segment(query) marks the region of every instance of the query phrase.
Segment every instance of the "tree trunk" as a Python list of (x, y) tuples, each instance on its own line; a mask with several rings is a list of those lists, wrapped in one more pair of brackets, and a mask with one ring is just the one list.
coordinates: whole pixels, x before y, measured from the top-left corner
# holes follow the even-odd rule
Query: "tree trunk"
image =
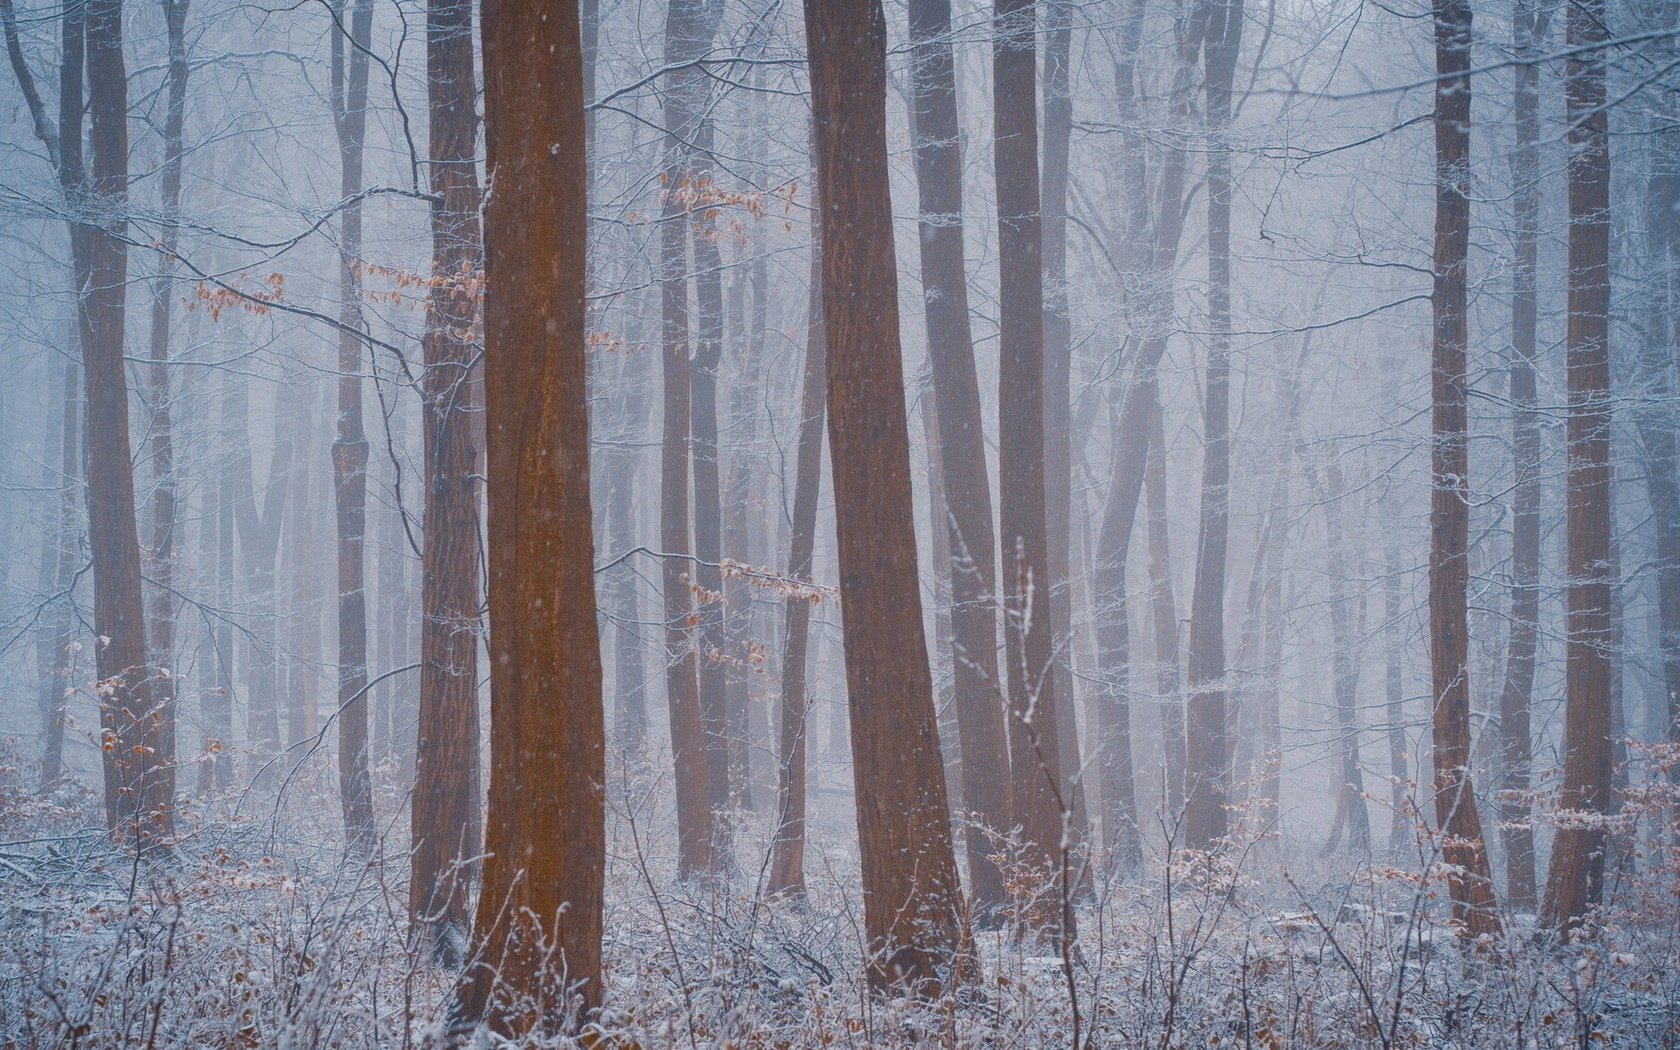
[(1437, 821), (1455, 918), (1471, 936), (1496, 932), (1500, 926), (1470, 771), (1471, 738), (1466, 598), (1469, 512), (1468, 463), (1466, 428), (1467, 258), (1469, 243), (1469, 164), (1471, 11), (1467, 0), (1433, 0), (1437, 76), (1435, 96), (1436, 196), (1433, 299), (1431, 540), (1429, 590), (1434, 736), (1434, 795)]
[(949, 0), (911, 0), (909, 6), (915, 166), (917, 175), (921, 266), (927, 338), (939, 419), (939, 448), (948, 512), (946, 527), (951, 561), (954, 688), (965, 788), (964, 850), (974, 906), (985, 913), (1002, 907), (1007, 893), (988, 833), (1004, 833), (1011, 823), (1008, 743), (998, 676), (995, 578), (996, 549), (982, 419), (970, 321), (964, 257), (961, 147)]
[(235, 379), (230, 398), (235, 448), (232, 493), (243, 564), (244, 598), (255, 605), (245, 643), (247, 654), (247, 734), (266, 774), (273, 773), (272, 762), (281, 747), (280, 704), (276, 657), (278, 647), (277, 624), (276, 561), (294, 455), (294, 441), (284, 425), (277, 425), (260, 512), (254, 488), (254, 467), (250, 438), (249, 379)]
[(68, 701), (73, 684), (73, 604), (71, 596), (75, 558), (81, 539), (76, 505), (80, 497), (82, 459), (80, 454), (81, 372), (74, 358), (66, 358), (62, 376), (62, 414), (56, 424), (58, 461), (57, 476), (51, 481), (59, 490), (58, 526), (48, 532), (44, 542), (43, 591), (54, 595), (55, 605), (51, 628), (43, 633), (44, 644), (39, 663), (43, 681), (44, 741), (39, 783), (44, 791), (56, 784), (66, 771), (63, 758)]
[(474, 157), (478, 130), (472, 48), (472, 8), (469, 0), (430, 0), (427, 18), (431, 213), (433, 284), (428, 304), (422, 408), (426, 487), (422, 566), (420, 709), (411, 817), (412, 861), (409, 901), (411, 927), (448, 967), (459, 966), (469, 921), (469, 898), (481, 842), (478, 759), (480, 738), (477, 697), (479, 490), (474, 474), (480, 452), (467, 387), (476, 350), (473, 339), (482, 271), (479, 189)]
[(87, 428), (88, 528), (94, 578), (94, 627), (104, 749), (106, 815), (112, 833), (132, 838), (138, 849), (165, 844), (172, 833), (173, 757), (169, 752), (171, 710), (158, 706), (148, 662), (148, 646), (141, 585), (141, 563), (130, 452), (128, 389), (124, 365), (124, 320), (127, 274), (128, 92), (123, 50), (121, 0), (90, 0), (86, 7), (85, 38), (91, 161), (87, 187), (88, 203), (102, 218), (85, 229), (88, 287), (79, 302), (88, 419), (100, 422)]
[[(316, 729), (313, 716), (315, 663), (309, 658), (307, 634), (319, 626), (318, 613), (310, 606), (316, 569), (311, 550), (314, 520), (308, 455), (297, 457), (288, 491), (291, 506), (282, 536), (285, 573), (291, 588), (287, 618), (287, 634), (292, 656), (283, 670), (287, 728), (286, 745), (300, 756)], [(281, 424), (307, 446), (314, 428), (309, 389), (287, 388), (280, 395), (289, 409)]]
[(457, 1009), (464, 1019), (484, 1018), (504, 1036), (572, 1034), (602, 1001), (601, 954), (605, 835), (604, 711), (593, 566), (585, 348), (587, 190), (580, 26), (576, 2), (553, 5), (491, 4), (483, 14), (487, 171), (496, 190), (486, 207), (485, 404), (488, 420), (488, 580), (492, 679), (491, 776), (484, 870), (472, 959)]
[[(1513, 409), (1512, 582), (1508, 644), (1500, 703), (1501, 797), (1497, 809), (1505, 851), (1507, 904), (1515, 910), (1531, 912), (1538, 906), (1531, 807), (1526, 797), (1531, 785), (1532, 745), (1530, 709), (1535, 674), (1540, 596), (1541, 419), (1536, 411), (1536, 356), (1539, 183), (1539, 66), (1528, 64), (1516, 66), (1513, 104), (1516, 142), (1511, 164), (1513, 185), (1512, 342), (1509, 388)], [(1532, 0), (1517, 0), (1513, 15), (1514, 52), (1523, 60), (1537, 57), (1550, 14)]]
[(1201, 510), (1187, 667), (1189, 695), (1186, 711), (1185, 841), (1192, 848), (1208, 849), (1227, 835), (1226, 799), (1229, 791), (1231, 742), (1225, 681), (1224, 599), (1229, 523), (1229, 403), (1231, 296), (1231, 93), (1244, 16), (1242, 0), (1213, 0), (1205, 41), (1207, 119), (1211, 141), (1208, 163), (1208, 320), (1210, 332), (1205, 390)]
[(1052, 671), (1053, 640), (1049, 598), (1052, 587), (1046, 529), (1042, 235), (1039, 205), (1034, 8), (1027, 0), (999, 0), (994, 9), (994, 106), (1000, 283), (999, 498), (1008, 687), (1012, 822), (1019, 831), (1021, 859), (1046, 882), (1023, 916), (1028, 925), (1044, 933), (1071, 937), (1071, 909), (1056, 901), (1069, 895), (1063, 876), (1069, 865), (1062, 845), (1072, 806), (1063, 792), (1059, 758), (1059, 718)]
[[(791, 593), (787, 596), (779, 716), (777, 827), (772, 846), (769, 894), (805, 895), (803, 868), (809, 700), (806, 694), (811, 600), (808, 594)], [(796, 471), (790, 549), (786, 572), (795, 579), (808, 580), (811, 575), (820, 482), (827, 387), (826, 335), (823, 299), (820, 212), (813, 206), (811, 269), (805, 366), (796, 454)]]
[[(338, 595), (338, 762), (342, 811), (347, 841), (352, 850), (366, 854), (373, 849), (374, 823), (368, 761), (367, 647), (364, 540), (368, 445), (363, 426), (361, 371), (363, 367), (360, 259), (362, 240), (362, 207), (358, 201), (345, 205), (340, 215), (340, 303), (338, 417), (332, 452), (336, 511)], [(332, 95), (341, 166), (341, 197), (347, 200), (361, 193), (368, 90), (368, 48), (371, 38), (372, 0), (350, 0), (348, 25), (344, 22), (345, 0), (331, 0), (335, 26), (332, 49)]]
[(1563, 821), (1554, 843), (1544, 907), (1544, 922), (1567, 937), (1601, 899), (1608, 837), (1603, 819), (1612, 809), (1611, 679), (1610, 380), (1608, 326), (1609, 297), (1610, 169), (1603, 44), (1609, 37), (1603, 0), (1585, 0), (1567, 9), (1567, 46), (1573, 50), (1565, 68), (1568, 121), (1568, 317), (1566, 351), (1568, 389), (1566, 496), (1568, 575), (1566, 626), (1566, 700), (1563, 777), (1558, 806)]
[(1131, 716), (1131, 634), (1125, 563), (1101, 563), (1094, 576), (1092, 609), (1095, 617), (1098, 660), (1097, 673), (1102, 695), (1097, 707), (1098, 760), (1104, 809), (1104, 843), (1121, 869), (1134, 869), (1143, 859), (1136, 795)]
[(1349, 848), (1357, 855), (1368, 854), (1371, 844), (1370, 821), (1365, 799), (1357, 703), (1359, 672), (1362, 661), (1356, 649), (1356, 634), (1362, 631), (1364, 598), (1358, 599), (1359, 611), (1357, 616), (1347, 592), (1349, 577), (1348, 564), (1350, 554), (1355, 564), (1361, 563), (1358, 550), (1348, 551), (1341, 501), (1346, 492), (1339, 465), (1333, 459), (1326, 472), (1326, 484), (1322, 497), (1326, 520), (1326, 570), (1331, 593), (1329, 608), (1333, 639), (1332, 670), (1338, 734), (1342, 737), (1337, 809), (1340, 818), (1326, 852), (1334, 852), (1342, 825), (1347, 828)]
[(1386, 572), (1383, 583), (1385, 636), (1385, 710), (1390, 767), (1390, 826), (1388, 847), (1391, 853), (1401, 853), (1413, 844), (1414, 823), (1408, 800), (1410, 791), (1404, 702), (1402, 604), (1402, 570), (1398, 528), (1386, 528)]
[(886, 28), (878, 0), (805, 0), (822, 224), (823, 301), (827, 342), (827, 385), (853, 760), (859, 791), (857, 811), (869, 980), (874, 987), (904, 986), (934, 994), (949, 983), (966, 939), (961, 891), (955, 863), (922, 620), (913, 517), (886, 145)]
[(1186, 741), (1180, 671), (1180, 623), (1173, 582), (1167, 507), (1165, 434), (1156, 378), (1152, 374), (1147, 381), (1150, 390), (1148, 404), (1151, 431), (1145, 462), (1145, 498), (1147, 502), (1148, 571), (1155, 643), (1156, 686), (1160, 716), (1161, 750), (1164, 778), (1163, 798), (1166, 818), (1175, 826), (1183, 816), (1185, 799)]

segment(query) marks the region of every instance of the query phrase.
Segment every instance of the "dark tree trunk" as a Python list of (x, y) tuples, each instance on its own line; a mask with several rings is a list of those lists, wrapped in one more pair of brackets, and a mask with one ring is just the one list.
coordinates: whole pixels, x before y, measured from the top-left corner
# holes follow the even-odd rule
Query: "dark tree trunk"
[(605, 833), (604, 710), (593, 568), (585, 346), (586, 163), (580, 26), (576, 2), (551, 5), (492, 4), (483, 17), (488, 174), (496, 190), (486, 208), (485, 403), (488, 420), (488, 580), (492, 676), (491, 769), (483, 890), (479, 898), (474, 957), (457, 1009), (465, 1019), (483, 1018), (507, 1036), (571, 1034), (602, 1001), (601, 955)]
[(1563, 775), (1558, 807), (1568, 818), (1556, 835), (1544, 905), (1544, 921), (1567, 936), (1601, 900), (1608, 838), (1602, 818), (1612, 810), (1611, 622), (1610, 379), (1608, 325), (1609, 303), (1610, 165), (1604, 43), (1609, 37), (1603, 0), (1584, 0), (1567, 9), (1567, 47), (1574, 50), (1566, 65), (1566, 107), (1568, 119), (1568, 262), (1566, 523), (1567, 527), (1566, 700)]
[[(366, 468), (370, 451), (363, 427), (361, 376), (363, 366), (360, 259), (362, 240), (362, 209), (359, 201), (347, 204), (340, 215), (340, 302), (338, 418), (332, 449), (337, 532), (338, 650), (338, 759), (341, 803), (347, 840), (353, 850), (365, 853), (373, 849), (374, 822), (368, 765), (367, 640), (364, 543), (366, 512)], [(368, 90), (368, 49), (371, 38), (372, 0), (350, 0), (348, 25), (345, 21), (345, 0), (333, 0), (332, 93), (341, 167), (341, 197), (347, 200), (361, 194)]]
[(1009, 757), (998, 671), (995, 578), (996, 549), (980, 401), (969, 316), (962, 218), (962, 162), (949, 0), (910, 0), (909, 13), (912, 60), (911, 68), (922, 280), (928, 345), (939, 418), (939, 448), (948, 514), (946, 525), (951, 564), (954, 687), (967, 812), (963, 844), (975, 908), (990, 912), (1004, 904), (1007, 892), (987, 832), (1004, 832), (1011, 823)]
[(409, 901), (411, 925), (447, 966), (459, 966), (469, 919), (469, 898), (481, 842), (478, 762), (480, 735), (477, 698), (479, 490), (474, 474), (480, 451), (467, 388), (476, 350), (473, 339), (482, 269), (479, 189), (474, 159), (478, 127), (473, 70), (472, 9), (469, 0), (430, 0), (427, 17), (431, 215), (433, 286), (428, 304), (422, 418), (426, 480), (422, 562), (420, 708), (411, 817), (412, 861)]
[(1225, 679), (1224, 600), (1229, 523), (1229, 402), (1231, 297), (1231, 93), (1244, 16), (1242, 0), (1212, 0), (1205, 41), (1206, 95), (1210, 141), (1207, 178), (1208, 206), (1208, 320), (1210, 331), (1205, 392), (1201, 510), (1187, 667), (1189, 694), (1186, 710), (1185, 841), (1192, 848), (1209, 849), (1225, 837), (1227, 829), (1226, 801), (1229, 792), (1231, 743)]
[(805, 0), (822, 224), (823, 301), (827, 342), (827, 386), (853, 761), (859, 791), (857, 812), (869, 978), (874, 987), (905, 986), (933, 994), (955, 978), (953, 970), (966, 941), (961, 890), (955, 863), (922, 620), (913, 517), (886, 145), (886, 27), (878, 0)]
[(85, 29), (90, 161), (86, 203), (100, 215), (99, 224), (85, 227), (88, 284), (79, 301), (87, 419), (100, 421), (86, 430), (88, 529), (93, 565), (97, 679), (103, 684), (100, 705), (104, 739), (106, 817), (113, 833), (134, 838), (136, 847), (165, 844), (172, 833), (173, 757), (169, 752), (171, 711), (158, 706), (149, 665), (129, 431), (128, 388), (124, 365), (124, 319), (127, 281), (128, 97), (123, 48), (121, 0), (88, 0)]
[[(1507, 902), (1512, 909), (1531, 912), (1538, 906), (1531, 806), (1527, 800), (1532, 768), (1531, 703), (1535, 674), (1540, 596), (1541, 419), (1536, 411), (1536, 356), (1539, 183), (1539, 66), (1519, 65), (1514, 69), (1515, 87), (1513, 103), (1516, 143), (1510, 167), (1513, 181), (1512, 350), (1509, 377), (1515, 483), (1512, 498), (1512, 581), (1509, 634), (1500, 704), (1500, 757), (1502, 794), (1497, 810), (1505, 851)], [(1513, 14), (1514, 51), (1521, 59), (1536, 58), (1550, 14), (1531, 0), (1517, 0)]]
[[(804, 827), (806, 812), (806, 762), (810, 705), (806, 694), (811, 600), (807, 594), (791, 593), (787, 596), (779, 714), (777, 829), (773, 842), (768, 892), (804, 896)], [(820, 213), (814, 208), (807, 335), (800, 421), (796, 449), (795, 485), (790, 548), (786, 572), (795, 579), (810, 580), (820, 486), (827, 387), (826, 335), (823, 300)]]
[(1021, 857), (1044, 881), (1044, 890), (1022, 916), (1030, 927), (1071, 937), (1071, 909), (1060, 905), (1056, 896), (1067, 897), (1061, 876), (1069, 864), (1061, 845), (1072, 808), (1063, 793), (1059, 759), (1059, 718), (1052, 671), (1053, 638), (1049, 596), (1051, 589), (1045, 506), (1042, 224), (1039, 208), (1034, 7), (1025, 0), (999, 0), (994, 9), (994, 106), (1000, 284), (999, 464), (1001, 569), (1003, 577), (1013, 826), (1019, 829)]
[(1435, 0), (1433, 11), (1438, 79), (1435, 92), (1436, 198), (1433, 299), (1431, 537), (1429, 587), (1434, 746), (1434, 795), (1438, 833), (1443, 836), (1442, 857), (1451, 866), (1448, 881), (1455, 917), (1470, 935), (1496, 932), (1500, 926), (1470, 771), (1471, 745), (1467, 608), (1469, 498), (1466, 424), (1467, 266), (1470, 227), (1469, 168), (1471, 11), (1467, 0)]

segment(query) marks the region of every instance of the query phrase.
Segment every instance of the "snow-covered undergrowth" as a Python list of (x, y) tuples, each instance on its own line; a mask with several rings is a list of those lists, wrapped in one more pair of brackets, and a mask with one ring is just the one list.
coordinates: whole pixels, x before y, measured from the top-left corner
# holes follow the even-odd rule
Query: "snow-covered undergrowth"
[[(1004, 927), (975, 931), (981, 972), (944, 1001), (918, 1002), (867, 994), (861, 975), (862, 939), (854, 856), (814, 835), (807, 866), (808, 901), (768, 901), (756, 892), (766, 823), (742, 818), (735, 880), (729, 888), (676, 884), (669, 817), (643, 793), (615, 791), (606, 922), (607, 1002), (598, 1032), (640, 1047), (1071, 1046), (1130, 1047), (1667, 1047), (1680, 1045), (1680, 927), (1673, 847), (1651, 845), (1622, 867), (1594, 937), (1566, 949), (1533, 936), (1532, 918), (1515, 916), (1503, 942), (1468, 945), (1455, 935), (1427, 857), (1328, 855), (1309, 838), (1258, 839), (1216, 863), (1189, 855), (1167, 868), (1158, 857), (1134, 873), (1096, 873), (1078, 896), (1078, 949), (1067, 958)], [(393, 822), (379, 861), (344, 863), (334, 830), (336, 802), (323, 778), (291, 787), (286, 805), (258, 804), (255, 792), (190, 809), (173, 859), (141, 866), (98, 831), (96, 798), (64, 788), (51, 798), (7, 790), (0, 822), (0, 1045), (27, 1047), (410, 1047), (439, 1045), (452, 977), (409, 949), (406, 920), (406, 829)], [(401, 811), (401, 796), (388, 789), (381, 812)]]

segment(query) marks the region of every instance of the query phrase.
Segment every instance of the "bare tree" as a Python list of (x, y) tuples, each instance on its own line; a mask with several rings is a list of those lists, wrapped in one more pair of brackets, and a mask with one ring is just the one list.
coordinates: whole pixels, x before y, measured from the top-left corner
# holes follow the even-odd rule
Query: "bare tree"
[(485, 212), (485, 388), (488, 419), (488, 579), (492, 678), (491, 767), (485, 861), (471, 964), (456, 1011), (463, 1020), (485, 1019), (503, 1035), (571, 1033), (602, 1000), (601, 952), (605, 838), (604, 713), (593, 565), (585, 347), (587, 192), (583, 80), (578, 5), (574, 1), (552, 5), (492, 4), (483, 14), (487, 174), (495, 188)]
[(870, 981), (878, 987), (901, 985), (934, 993), (954, 976), (953, 968), (966, 939), (921, 612), (913, 518), (886, 146), (886, 27), (879, 0), (805, 0), (822, 224), (822, 290), (827, 342), (828, 403), (853, 760), (860, 791), (857, 810)]

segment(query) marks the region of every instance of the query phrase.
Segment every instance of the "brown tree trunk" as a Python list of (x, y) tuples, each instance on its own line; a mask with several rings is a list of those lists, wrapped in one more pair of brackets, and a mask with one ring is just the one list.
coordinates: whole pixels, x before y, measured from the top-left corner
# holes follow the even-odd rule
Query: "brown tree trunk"
[(483, 13), (487, 169), (495, 189), (485, 213), (485, 405), (488, 418), (488, 580), (492, 680), (491, 775), (484, 869), (470, 969), (457, 1008), (463, 1019), (483, 1018), (504, 1035), (572, 1033), (602, 1001), (601, 953), (605, 834), (604, 713), (593, 565), (585, 347), (587, 194), (580, 24), (576, 1), (551, 5), (491, 4)]
[[(768, 892), (804, 896), (804, 828), (806, 812), (806, 761), (810, 704), (806, 693), (811, 602), (806, 594), (792, 593), (786, 599), (786, 620), (781, 677), (778, 755), (777, 831), (774, 836)], [(813, 207), (811, 266), (805, 367), (796, 450), (796, 471), (790, 549), (786, 572), (794, 578), (808, 580), (811, 575), (820, 482), (827, 387), (826, 331), (824, 318), (820, 218)]]
[(669, 720), (674, 762), (679, 844), (679, 876), (686, 878), (718, 871), (725, 859), (718, 848), (721, 829), (713, 803), (706, 734), (699, 692), (699, 656), (693, 630), (698, 619), (691, 589), (689, 482), (692, 399), (688, 309), (687, 247), (690, 221), (684, 196), (693, 190), (689, 140), (696, 134), (705, 91), (694, 62), (709, 44), (714, 26), (703, 0), (672, 0), (666, 17), (665, 63), (675, 68), (666, 95), (660, 278), (662, 293), (664, 417), (661, 468), (661, 538)]
[(1433, 300), (1431, 537), (1429, 587), (1434, 746), (1433, 760), (1435, 809), (1454, 915), (1471, 936), (1496, 932), (1500, 926), (1470, 771), (1471, 738), (1466, 597), (1469, 509), (1466, 421), (1467, 259), (1469, 240), (1469, 166), (1471, 9), (1467, 0), (1433, 0), (1437, 76), (1435, 96), (1436, 194)]
[(88, 528), (94, 575), (94, 627), (104, 749), (106, 816), (113, 833), (133, 837), (137, 848), (166, 843), (172, 832), (173, 756), (168, 753), (170, 712), (158, 706), (152, 685), (141, 583), (141, 563), (130, 452), (128, 389), (124, 365), (124, 318), (127, 280), (126, 222), (128, 178), (127, 79), (123, 53), (122, 0), (90, 0), (86, 7), (85, 37), (91, 160), (87, 188), (88, 204), (102, 216), (101, 223), (85, 227), (88, 285), (79, 305), (88, 419), (100, 422), (86, 429)]
[(1567, 937), (1601, 899), (1608, 836), (1602, 819), (1612, 810), (1610, 436), (1611, 423), (1608, 324), (1609, 301), (1610, 165), (1603, 43), (1609, 38), (1603, 0), (1585, 0), (1567, 9), (1567, 46), (1574, 50), (1566, 65), (1566, 107), (1568, 119), (1568, 317), (1566, 351), (1568, 389), (1566, 497), (1568, 576), (1566, 627), (1566, 701), (1563, 778), (1558, 805), (1564, 821), (1556, 836), (1544, 904), (1544, 922)]
[(1226, 800), (1229, 792), (1231, 743), (1225, 680), (1224, 599), (1229, 523), (1229, 404), (1231, 296), (1231, 92), (1243, 21), (1243, 0), (1215, 0), (1210, 5), (1205, 47), (1207, 120), (1211, 142), (1208, 163), (1208, 320), (1210, 331), (1205, 391), (1201, 509), (1187, 666), (1189, 695), (1186, 710), (1185, 842), (1193, 848), (1209, 849), (1227, 835)]
[(1060, 848), (1072, 808), (1062, 789), (1058, 742), (1059, 720), (1052, 670), (1053, 639), (1049, 597), (1053, 582), (1049, 569), (1045, 507), (1042, 225), (1039, 208), (1034, 7), (1026, 0), (999, 0), (994, 8), (994, 107), (1000, 285), (999, 460), (1001, 572), (1003, 576), (1013, 825), (1019, 830), (1021, 858), (1045, 880), (1045, 890), (1023, 916), (1029, 926), (1046, 933), (1073, 934), (1054, 893), (1067, 890), (1060, 876), (1068, 861)]
[(447, 966), (459, 966), (469, 921), (469, 897), (480, 847), (477, 672), (479, 493), (474, 475), (479, 453), (467, 386), (476, 350), (472, 336), (477, 317), (482, 254), (475, 152), (478, 127), (473, 71), (472, 8), (469, 0), (430, 0), (427, 17), (431, 214), (433, 286), (428, 304), (422, 408), (426, 487), (422, 564), (420, 708), (411, 817), (412, 859), (409, 900), (411, 927)]
[[(341, 803), (347, 841), (353, 850), (365, 853), (373, 848), (374, 824), (368, 763), (367, 640), (364, 539), (368, 445), (363, 426), (361, 371), (363, 367), (360, 259), (362, 239), (362, 212), (359, 200), (345, 205), (340, 215), (340, 302), (338, 419), (332, 448), (338, 555), (338, 757)], [(345, 21), (345, 0), (333, 0), (332, 93), (341, 167), (341, 198), (348, 200), (361, 193), (368, 90), (368, 49), (371, 38), (372, 0), (350, 0), (348, 25)]]
[(853, 760), (859, 791), (857, 811), (869, 977), (876, 988), (899, 985), (934, 993), (951, 981), (966, 939), (923, 628), (914, 532), (886, 145), (886, 28), (878, 0), (805, 0), (822, 224), (823, 299), (827, 342), (828, 401)]
[[(1540, 595), (1541, 421), (1536, 411), (1536, 356), (1539, 183), (1539, 66), (1528, 64), (1515, 66), (1514, 113), (1516, 144), (1511, 163), (1513, 185), (1512, 338), (1509, 391), (1513, 407), (1512, 581), (1509, 634), (1500, 704), (1501, 797), (1497, 810), (1505, 851), (1507, 902), (1515, 910), (1531, 912), (1538, 906), (1531, 807), (1526, 797), (1531, 785), (1532, 745), (1530, 709), (1535, 673)], [(1515, 54), (1527, 60), (1537, 56), (1550, 14), (1531, 0), (1517, 0), (1512, 16)]]
[(967, 807), (963, 846), (975, 908), (987, 913), (1004, 905), (1007, 893), (987, 832), (1004, 833), (1011, 823), (1008, 743), (998, 676), (995, 592), (995, 538), (965, 273), (960, 135), (949, 0), (910, 0), (909, 23), (912, 52), (911, 83), (919, 209), (920, 255), (928, 346), (939, 417), (939, 448), (948, 512), (946, 527), (951, 563), (954, 686)]

